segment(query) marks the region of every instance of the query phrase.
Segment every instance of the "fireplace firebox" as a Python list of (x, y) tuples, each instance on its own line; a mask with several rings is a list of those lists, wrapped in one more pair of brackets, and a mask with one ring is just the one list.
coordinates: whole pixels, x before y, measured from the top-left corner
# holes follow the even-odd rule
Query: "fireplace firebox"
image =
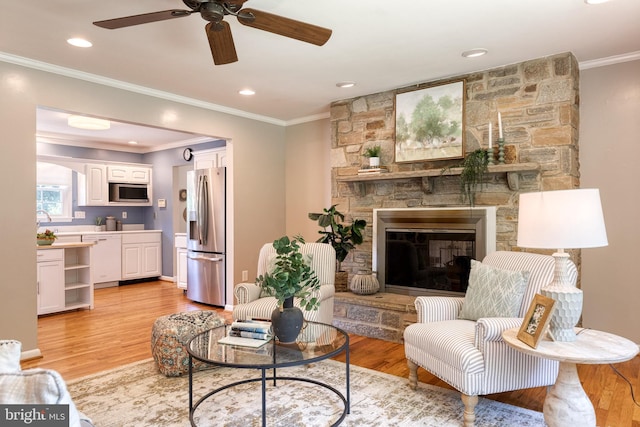
[(372, 265), (378, 276), (382, 292), (416, 295), (463, 295), (467, 290), (471, 259), (483, 259), (486, 254), (495, 250), (496, 234), (495, 207), (476, 208), (387, 209), (374, 209), (374, 239)]

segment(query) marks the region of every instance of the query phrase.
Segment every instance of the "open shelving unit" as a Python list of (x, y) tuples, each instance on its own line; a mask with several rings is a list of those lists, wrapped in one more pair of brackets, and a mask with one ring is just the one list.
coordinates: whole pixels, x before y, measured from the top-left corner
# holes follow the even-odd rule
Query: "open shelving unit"
[(64, 249), (64, 273), (65, 309), (68, 310), (82, 308), (93, 308), (93, 285), (90, 266), (91, 249), (90, 246), (80, 246), (76, 247), (69, 247)]

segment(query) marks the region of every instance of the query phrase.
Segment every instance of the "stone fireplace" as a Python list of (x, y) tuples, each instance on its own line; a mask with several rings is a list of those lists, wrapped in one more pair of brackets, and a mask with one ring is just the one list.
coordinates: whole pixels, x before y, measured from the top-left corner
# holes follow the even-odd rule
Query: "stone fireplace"
[(408, 295), (463, 295), (467, 287), (471, 259), (483, 259), (486, 254), (495, 251), (496, 235), (496, 207), (475, 207), (473, 208), (433, 208), (373, 209), (372, 271), (376, 271), (381, 287), (380, 291)]

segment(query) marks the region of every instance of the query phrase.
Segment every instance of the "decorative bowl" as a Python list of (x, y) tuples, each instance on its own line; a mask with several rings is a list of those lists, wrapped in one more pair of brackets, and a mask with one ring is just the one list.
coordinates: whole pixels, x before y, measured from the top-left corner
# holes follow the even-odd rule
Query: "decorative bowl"
[(38, 246), (48, 246), (53, 244), (55, 240), (56, 239), (41, 239), (37, 238), (36, 242)]

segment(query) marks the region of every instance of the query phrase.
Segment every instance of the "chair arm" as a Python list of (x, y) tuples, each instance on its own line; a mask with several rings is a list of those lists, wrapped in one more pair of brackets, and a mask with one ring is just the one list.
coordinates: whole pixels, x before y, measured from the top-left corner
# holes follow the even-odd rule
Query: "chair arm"
[(234, 290), (234, 294), (238, 305), (239, 304), (246, 304), (259, 299), (261, 292), (261, 287), (253, 283), (247, 283), (239, 283), (235, 285)]
[(417, 323), (425, 323), (448, 320), (456, 320), (464, 301), (464, 297), (427, 297), (421, 296), (416, 298), (415, 303), (417, 314)]
[(316, 290), (316, 294), (319, 301), (323, 301), (334, 296), (335, 294), (335, 289), (334, 285), (327, 284), (323, 284), (323, 286), (322, 284), (317, 292)]
[(521, 318), (480, 318), (476, 323), (476, 334), (475, 338), (476, 342), (476, 347), (482, 351), (483, 343), (493, 341), (503, 341), (502, 336), (502, 332), (509, 329), (521, 326), (523, 319)]

